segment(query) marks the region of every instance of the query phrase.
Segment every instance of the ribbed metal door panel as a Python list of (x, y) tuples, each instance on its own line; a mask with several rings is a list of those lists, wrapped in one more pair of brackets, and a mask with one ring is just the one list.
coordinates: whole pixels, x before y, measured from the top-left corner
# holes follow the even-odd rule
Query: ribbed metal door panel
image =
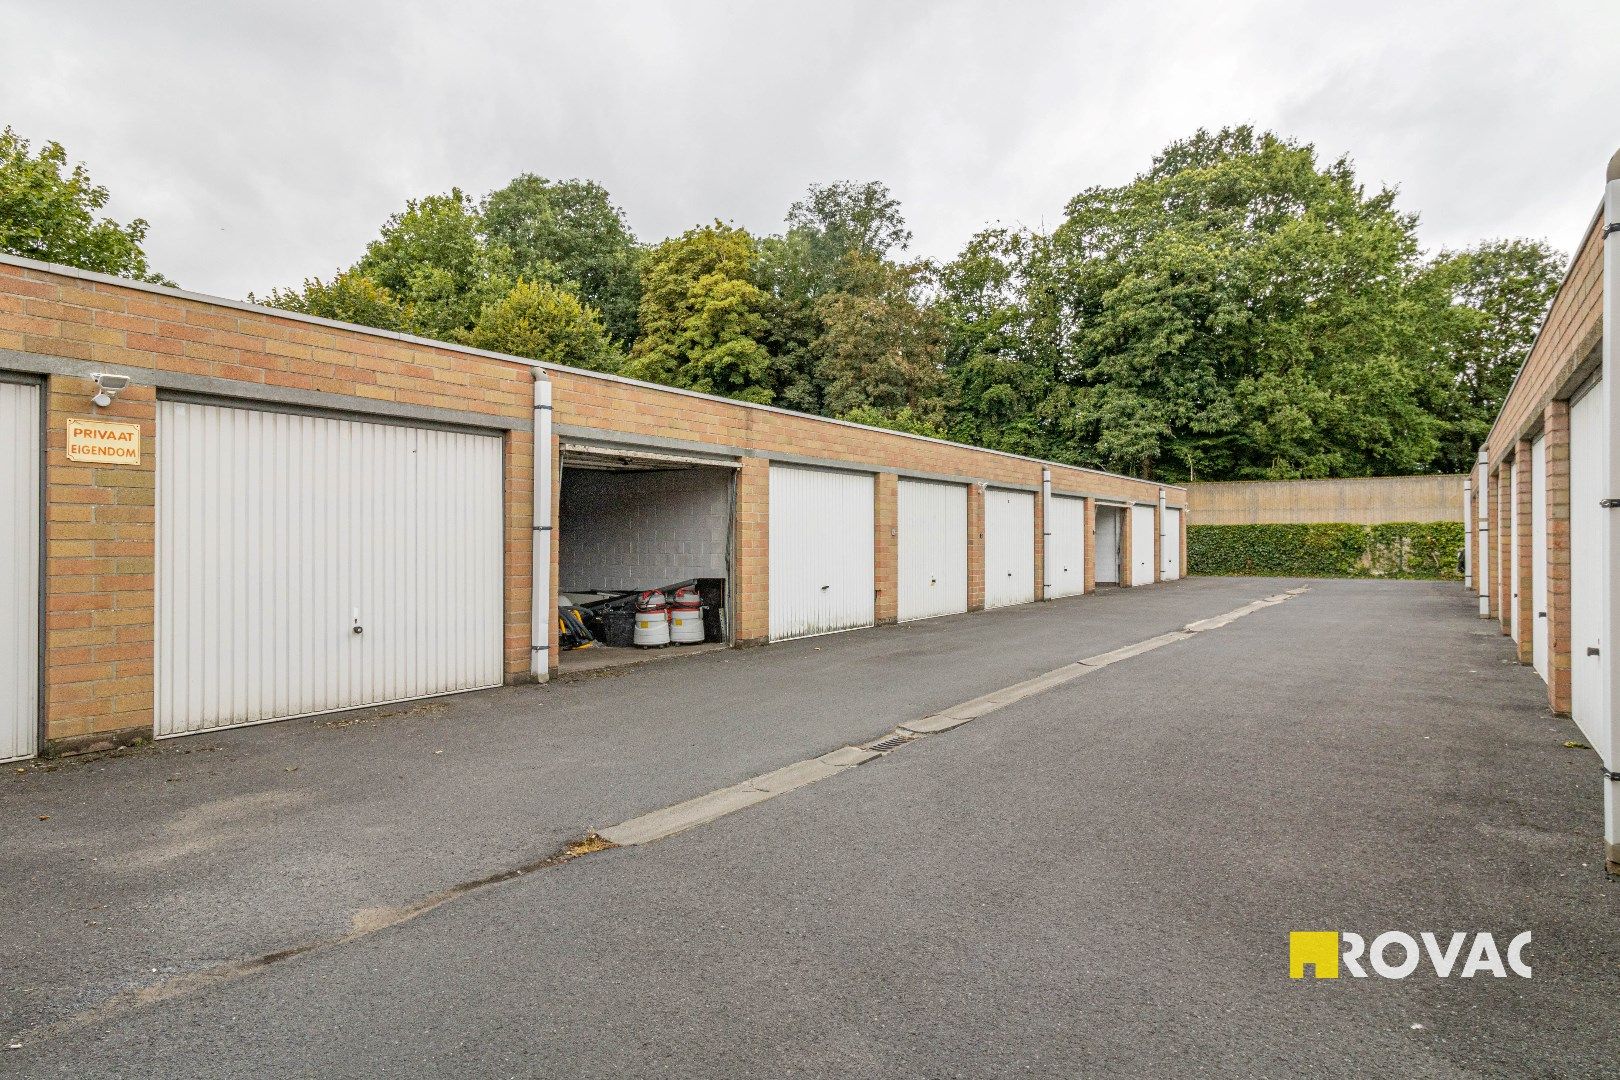
[(903, 479), (898, 481), (898, 618), (902, 621), (966, 612), (968, 603), (967, 557), (967, 488), (962, 485)]
[(1548, 680), (1549, 632), (1547, 598), (1548, 564), (1546, 502), (1546, 463), (1544, 438), (1539, 436), (1532, 442), (1531, 515), (1532, 537), (1532, 587), (1531, 623), (1533, 668), (1544, 680)]
[[(1605, 496), (1601, 475), (1607, 450), (1603, 427), (1603, 394), (1600, 385), (1572, 403), (1570, 411), (1570, 554), (1571, 715), (1603, 760), (1608, 763), (1607, 729), (1602, 713), (1602, 653), (1609, 645), (1603, 641), (1602, 565), (1608, 514), (1598, 505)], [(1597, 655), (1588, 654), (1589, 649), (1599, 650)]]
[(1167, 507), (1164, 512), (1164, 532), (1161, 556), (1161, 579), (1167, 581), (1178, 580), (1182, 575), (1180, 550), (1181, 544), (1182, 513), (1180, 509)]
[(1034, 602), (1034, 515), (1035, 497), (1033, 493), (990, 488), (985, 493), (985, 606), (991, 608)]
[(1132, 581), (1132, 585), (1144, 585), (1154, 583), (1155, 507), (1134, 505), (1130, 509)]
[(161, 737), (501, 684), (503, 624), (502, 445), (499, 437), (242, 408), (162, 401), (159, 410), (156, 651), (156, 734)]
[(36, 751), (38, 719), (39, 531), (40, 400), (38, 386), (0, 382), (0, 761), (32, 756)]
[(1515, 643), (1519, 641), (1520, 553), (1519, 530), (1519, 498), (1518, 463), (1516, 459), (1509, 474), (1510, 548), (1510, 601), (1508, 606), (1511, 638)]
[(868, 626), (875, 622), (874, 483), (871, 475), (824, 469), (772, 464), (769, 472), (769, 610), (770, 638), (779, 640)]
[(1122, 533), (1125, 509), (1113, 506), (1098, 506), (1095, 515), (1095, 534), (1093, 539), (1096, 547), (1094, 571), (1094, 580), (1099, 583), (1109, 583), (1118, 584), (1121, 580), (1121, 567)]
[(1052, 520), (1048, 523), (1047, 578), (1051, 586), (1051, 598), (1081, 594), (1084, 586), (1085, 504), (1083, 499), (1053, 494), (1050, 503)]

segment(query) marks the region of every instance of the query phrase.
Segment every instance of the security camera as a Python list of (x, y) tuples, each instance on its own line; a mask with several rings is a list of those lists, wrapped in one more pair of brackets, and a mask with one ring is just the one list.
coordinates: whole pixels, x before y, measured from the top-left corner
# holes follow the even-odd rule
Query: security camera
[(130, 380), (127, 376), (103, 373), (97, 373), (94, 377), (98, 393), (91, 399), (94, 405), (104, 408), (110, 406), (114, 398), (123, 389), (129, 385)]

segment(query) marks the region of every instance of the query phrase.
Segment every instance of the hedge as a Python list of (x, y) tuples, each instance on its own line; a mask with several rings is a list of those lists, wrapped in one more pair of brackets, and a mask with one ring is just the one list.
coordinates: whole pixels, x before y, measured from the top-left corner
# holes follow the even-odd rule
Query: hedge
[(1331, 523), (1304, 524), (1190, 525), (1187, 538), (1188, 568), (1191, 574), (1314, 577), (1439, 579), (1459, 579), (1458, 560), (1464, 541), (1464, 527), (1459, 521), (1370, 525)]

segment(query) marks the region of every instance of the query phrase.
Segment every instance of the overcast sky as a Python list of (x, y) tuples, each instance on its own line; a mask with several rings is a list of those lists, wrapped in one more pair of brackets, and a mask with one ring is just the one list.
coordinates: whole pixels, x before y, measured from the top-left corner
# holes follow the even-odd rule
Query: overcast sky
[(0, 121), (35, 142), (57, 139), (113, 193), (112, 214), (149, 219), (152, 265), (191, 290), (237, 297), (349, 265), (405, 198), (460, 187), (478, 196), (521, 172), (595, 178), (607, 186), (642, 240), (655, 240), (716, 217), (762, 232), (778, 231), (786, 208), (812, 181), (883, 179), (902, 201), (920, 255), (947, 258), (987, 222), (1052, 226), (1068, 198), (1086, 186), (1127, 182), (1164, 144), (1199, 128), (1247, 122), (1314, 143), (1324, 158), (1349, 153), (1366, 183), (1396, 185), (1431, 248), (1514, 234), (1546, 238), (1566, 253), (1577, 241), (1600, 199), (1604, 166), (1620, 142), (1620, 1), (1483, 0), (1380, 2), (1017, 2), (493, 3), (231, 2), (155, 3), (0, 0), (6, 59), (0, 66)]

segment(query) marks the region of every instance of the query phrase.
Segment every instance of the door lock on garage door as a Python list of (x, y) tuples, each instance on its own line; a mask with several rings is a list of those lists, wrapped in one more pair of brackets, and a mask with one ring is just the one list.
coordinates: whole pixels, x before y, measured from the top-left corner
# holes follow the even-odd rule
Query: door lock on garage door
[(352, 633), (356, 635), (361, 635), (365, 631), (360, 621), (359, 612), (357, 607), (352, 610)]

